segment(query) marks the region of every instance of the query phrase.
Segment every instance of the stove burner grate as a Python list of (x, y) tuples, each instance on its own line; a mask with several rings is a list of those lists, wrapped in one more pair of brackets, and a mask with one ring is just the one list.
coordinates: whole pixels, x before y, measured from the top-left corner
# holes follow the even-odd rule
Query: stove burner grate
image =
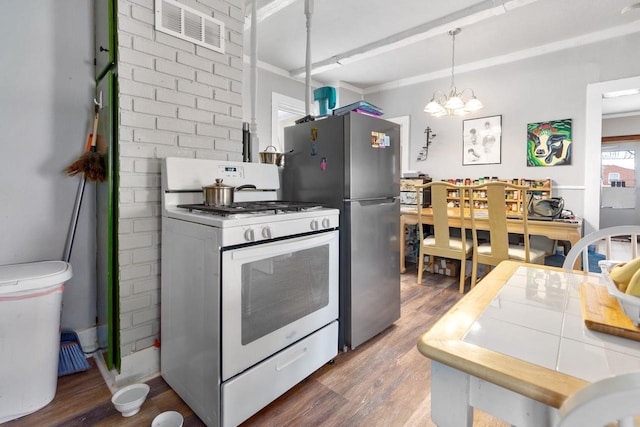
[(225, 216), (230, 215), (257, 213), (266, 213), (271, 210), (275, 214), (285, 212), (306, 211), (322, 207), (316, 203), (307, 202), (271, 201), (254, 201), (252, 202), (236, 202), (228, 206), (213, 206), (202, 204), (180, 204), (176, 207), (186, 209), (190, 212), (197, 211)]

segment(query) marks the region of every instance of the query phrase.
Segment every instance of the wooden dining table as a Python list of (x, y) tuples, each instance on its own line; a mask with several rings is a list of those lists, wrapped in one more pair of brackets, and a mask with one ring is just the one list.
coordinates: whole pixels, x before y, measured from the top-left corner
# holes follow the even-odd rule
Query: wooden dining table
[[(528, 230), (530, 235), (537, 235), (544, 236), (552, 240), (563, 241), (568, 241), (572, 246), (579, 241), (582, 236), (582, 220), (578, 218), (574, 220), (559, 220), (549, 221), (528, 219)], [(405, 249), (406, 245), (405, 226), (418, 224), (418, 213), (416, 209), (401, 209), (400, 226), (400, 269), (401, 273), (406, 272), (405, 259)], [(512, 218), (514, 219), (507, 219), (507, 227), (509, 232), (516, 233), (522, 233), (522, 219)], [(459, 228), (461, 224), (459, 211), (455, 209), (451, 209), (449, 216), (449, 226)], [(489, 221), (487, 216), (482, 217), (476, 217), (476, 226), (480, 229), (485, 230), (489, 230)], [(423, 223), (428, 224), (433, 224), (433, 215), (430, 208), (426, 208), (422, 210)], [(464, 217), (464, 224), (466, 228), (471, 228), (471, 217)]]
[(474, 407), (520, 427), (552, 427), (559, 420), (558, 409), (567, 398), (588, 384), (612, 376), (640, 370), (640, 341), (587, 329), (584, 319), (581, 288), (605, 286), (599, 274), (504, 260), (418, 339), (417, 348), (431, 362), (431, 412), (433, 422), (440, 427), (471, 427)]

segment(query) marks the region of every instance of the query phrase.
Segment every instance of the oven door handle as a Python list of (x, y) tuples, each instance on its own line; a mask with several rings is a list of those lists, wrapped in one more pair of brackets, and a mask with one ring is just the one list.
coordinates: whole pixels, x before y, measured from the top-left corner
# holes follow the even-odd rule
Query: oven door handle
[(337, 242), (337, 231), (334, 231), (325, 233), (283, 241), (275, 242), (231, 251), (231, 260), (238, 260), (266, 258), (265, 253), (267, 250), (268, 257), (281, 255), (293, 252), (311, 248), (333, 241)]

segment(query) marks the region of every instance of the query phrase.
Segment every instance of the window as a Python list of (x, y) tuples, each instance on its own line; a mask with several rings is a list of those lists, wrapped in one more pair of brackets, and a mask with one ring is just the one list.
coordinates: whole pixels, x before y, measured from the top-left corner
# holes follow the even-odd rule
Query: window
[(608, 182), (610, 183), (620, 181), (620, 174), (618, 173), (611, 173), (611, 171), (608, 175)]
[(602, 170), (601, 207), (616, 209), (634, 209), (636, 201), (635, 182), (635, 150), (631, 149), (623, 149), (619, 147), (611, 147), (608, 151), (603, 148), (601, 160)]

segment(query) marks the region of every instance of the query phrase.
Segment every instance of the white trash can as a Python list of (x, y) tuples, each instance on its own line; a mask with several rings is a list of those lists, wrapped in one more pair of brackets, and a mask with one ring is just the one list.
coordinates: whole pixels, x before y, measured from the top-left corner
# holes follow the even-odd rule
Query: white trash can
[(56, 391), (60, 341), (60, 321), (64, 283), (73, 276), (71, 265), (62, 261), (47, 261), (0, 266), (0, 423), (15, 419), (39, 410), (53, 400)]

